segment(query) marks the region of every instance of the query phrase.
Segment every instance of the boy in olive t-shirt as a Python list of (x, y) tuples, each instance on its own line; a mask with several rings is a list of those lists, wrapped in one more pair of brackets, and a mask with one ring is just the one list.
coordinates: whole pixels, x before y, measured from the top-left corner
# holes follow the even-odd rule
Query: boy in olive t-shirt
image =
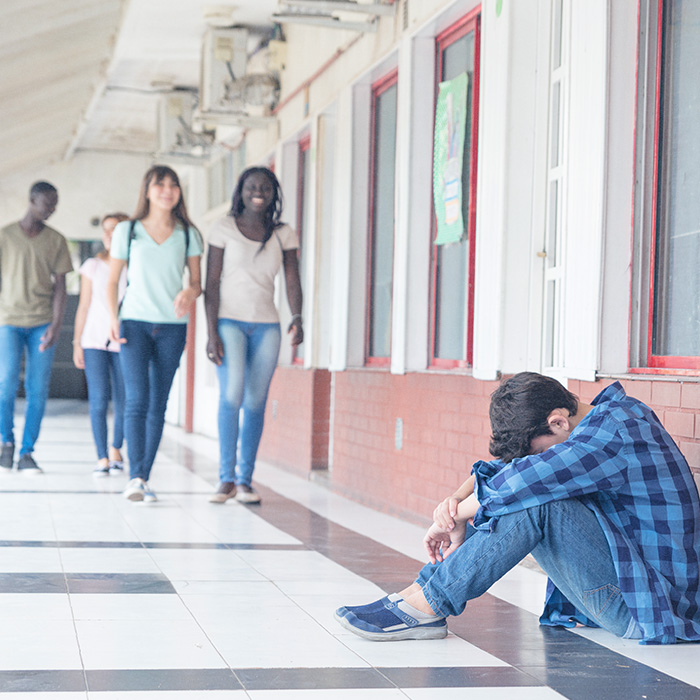
[(54, 186), (45, 182), (37, 182), (31, 187), (29, 208), (22, 220), (0, 229), (0, 366), (0, 468), (12, 469), (15, 449), (14, 438), (14, 409), (20, 374), (22, 356), (26, 351), (25, 374), (26, 412), (23, 436), (17, 469), (24, 472), (41, 473), (32, 455), (39, 432), (48, 393), (53, 354), (65, 311), (66, 297), (65, 274), (73, 269), (66, 241), (61, 234), (43, 223), (55, 211), (59, 194)]

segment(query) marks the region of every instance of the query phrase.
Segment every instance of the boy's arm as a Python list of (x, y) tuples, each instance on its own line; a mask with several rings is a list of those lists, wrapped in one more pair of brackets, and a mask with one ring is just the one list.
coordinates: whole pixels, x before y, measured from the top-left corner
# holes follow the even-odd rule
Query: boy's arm
[(474, 494), (474, 490), (475, 478), (472, 474), (453, 494), (442, 501), (435, 509), (433, 515), (433, 519), (435, 523), (439, 527), (448, 531), (453, 529), (455, 525), (455, 518), (465, 521), (471, 519), (477, 510), (479, 505)]

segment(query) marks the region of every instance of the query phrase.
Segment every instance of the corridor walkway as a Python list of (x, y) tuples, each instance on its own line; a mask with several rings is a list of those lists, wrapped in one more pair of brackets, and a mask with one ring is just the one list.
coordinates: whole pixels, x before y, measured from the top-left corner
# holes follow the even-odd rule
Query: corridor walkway
[(216, 481), (216, 442), (168, 428), (150, 483), (161, 500), (156, 504), (134, 504), (120, 497), (127, 476), (96, 479), (91, 474), (95, 459), (85, 403), (52, 400), (36, 453), (45, 475), (0, 474), (0, 699), (45, 700), (302, 700), (552, 700), (563, 697), (578, 700), (682, 700), (700, 697), (700, 646), (644, 647), (615, 639), (598, 629), (581, 632), (538, 627), (537, 618), (544, 588), (543, 576), (521, 566), (450, 623), (451, 635), (440, 641), (377, 643), (360, 640), (339, 627), (331, 615), (338, 605), (366, 602), (409, 582), (420, 564), (422, 530), (351, 503), (323, 487), (262, 464), (256, 473), (263, 500), (262, 506), (210, 505), (206, 499)]

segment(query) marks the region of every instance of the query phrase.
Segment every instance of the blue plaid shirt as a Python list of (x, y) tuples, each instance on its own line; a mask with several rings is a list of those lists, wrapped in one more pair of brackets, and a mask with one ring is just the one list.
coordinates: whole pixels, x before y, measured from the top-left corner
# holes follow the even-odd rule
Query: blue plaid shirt
[[(642, 630), (642, 643), (669, 643), (700, 640), (700, 507), (697, 490), (687, 462), (652, 410), (640, 401), (627, 396), (617, 381), (600, 393), (593, 401), (594, 408), (576, 426), (567, 441), (553, 446), (539, 454), (516, 459), (509, 463), (480, 461), (475, 464), (476, 494), (481, 506), (474, 520), (475, 527), (489, 528), (493, 518), (556, 500), (577, 498), (595, 513), (609, 543), (623, 596), (632, 616)], [(549, 581), (548, 596), (541, 623), (573, 626), (575, 621), (591, 624)]]

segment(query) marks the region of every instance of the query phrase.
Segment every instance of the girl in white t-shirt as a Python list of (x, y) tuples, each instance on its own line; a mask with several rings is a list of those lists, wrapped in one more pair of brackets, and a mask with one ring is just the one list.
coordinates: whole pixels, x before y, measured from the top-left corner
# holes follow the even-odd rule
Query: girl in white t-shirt
[(259, 503), (260, 498), (251, 483), (258, 447), (262, 434), (267, 394), (278, 359), (281, 337), (279, 318), (274, 302), (274, 280), (280, 268), (284, 269), (288, 302), (293, 315), (288, 330), (294, 347), (303, 341), (302, 318), (302, 295), (298, 266), (298, 238), (290, 227), (280, 222), (282, 207), (282, 192), (276, 176), (268, 168), (252, 167), (243, 172), (234, 191), (230, 213), (215, 224), (210, 232), (205, 297), (209, 337), (207, 347), (208, 358), (216, 364), (220, 387), (218, 422), (220, 449), (220, 485), (209, 502), (222, 503), (231, 498), (248, 503)]
[[(107, 214), (102, 220), (104, 251), (86, 260), (80, 268), (81, 280), (80, 298), (74, 325), (73, 360), (76, 367), (85, 370), (92, 431), (98, 457), (97, 465), (93, 473), (97, 476), (108, 476), (110, 472), (121, 473), (124, 467), (121, 451), (123, 443), (124, 386), (119, 360), (119, 345), (109, 341), (109, 314), (106, 296), (106, 289), (109, 272), (109, 252), (114, 229), (118, 223), (129, 218), (125, 213)], [(108, 450), (107, 413), (110, 395), (112, 399), (114, 416), (112, 443)], [(120, 277), (120, 299), (126, 286), (126, 270)]]

